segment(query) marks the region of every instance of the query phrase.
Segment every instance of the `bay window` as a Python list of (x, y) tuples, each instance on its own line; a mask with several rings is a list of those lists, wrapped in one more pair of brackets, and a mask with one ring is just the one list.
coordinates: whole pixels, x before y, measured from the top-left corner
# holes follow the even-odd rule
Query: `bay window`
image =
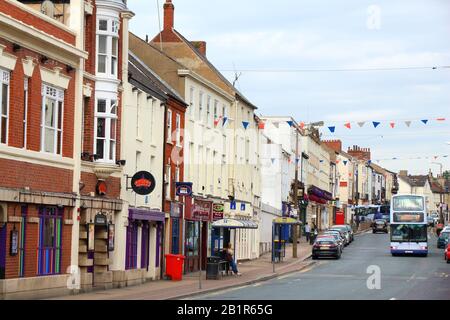
[(8, 127), (9, 100), (9, 86), (10, 76), (9, 72), (3, 71), (5, 70), (0, 69), (0, 143), (5, 144), (7, 143)]
[(95, 117), (95, 136), (94, 151), (98, 158), (98, 161), (115, 163), (117, 124), (117, 100), (104, 98), (97, 99)]
[(63, 116), (64, 98), (64, 91), (60, 89), (43, 84), (42, 87), (42, 108), (41, 131), (41, 151), (43, 152), (61, 155), (62, 151)]
[(100, 17), (97, 24), (98, 25), (97, 32), (97, 72), (106, 76), (111, 77), (117, 78), (118, 60), (118, 54), (119, 20), (112, 18), (106, 18)]

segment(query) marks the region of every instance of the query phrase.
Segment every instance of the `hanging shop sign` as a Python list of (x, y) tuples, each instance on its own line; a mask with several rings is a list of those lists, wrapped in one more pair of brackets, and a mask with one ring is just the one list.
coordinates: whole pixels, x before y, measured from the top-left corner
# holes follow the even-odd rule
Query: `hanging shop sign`
[(150, 173), (146, 171), (141, 171), (134, 174), (134, 175), (131, 180), (131, 189), (136, 193), (140, 195), (147, 195), (153, 192), (156, 186), (156, 182), (154, 176)]
[(94, 251), (95, 247), (95, 224), (90, 223), (90, 224), (87, 225), (87, 237), (88, 241), (87, 242), (87, 251)]
[(212, 203), (208, 201), (204, 201), (196, 199), (195, 200), (192, 213), (192, 217), (197, 220), (205, 221), (209, 221), (210, 219), (212, 208)]
[(179, 196), (192, 196), (192, 189), (193, 183), (189, 182), (176, 182), (176, 195)]
[(19, 234), (17, 230), (15, 230), (15, 229), (11, 231), (10, 236), (10, 254), (11, 256), (15, 256), (18, 254), (19, 246), (19, 242), (18, 238)]
[(223, 219), (224, 211), (224, 206), (223, 204), (215, 203), (217, 204), (213, 204), (213, 220), (215, 221)]
[(115, 241), (114, 243), (115, 237), (115, 225), (113, 224), (109, 224), (108, 227), (108, 251), (114, 251), (114, 249)]
[(103, 196), (106, 195), (107, 191), (107, 185), (105, 181), (101, 180), (100, 179), (97, 183), (96, 187), (96, 191), (97, 195)]

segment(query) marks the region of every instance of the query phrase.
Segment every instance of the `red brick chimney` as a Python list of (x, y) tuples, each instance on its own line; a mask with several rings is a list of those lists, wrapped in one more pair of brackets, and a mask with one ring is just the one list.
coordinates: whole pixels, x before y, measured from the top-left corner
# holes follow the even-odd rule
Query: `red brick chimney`
[(192, 44), (197, 50), (199, 52), (204, 56), (206, 56), (206, 45), (207, 45), (205, 41), (191, 41)]
[(350, 148), (349, 146), (347, 153), (356, 158), (360, 160), (367, 160), (365, 161), (371, 160), (371, 153), (370, 148), (362, 148), (358, 146), (354, 145), (353, 148)]
[(164, 4), (164, 30), (172, 30), (174, 27), (174, 12), (175, 8), (172, 2), (172, 0), (166, 0), (166, 1)]
[(342, 150), (342, 141), (340, 140), (324, 140), (323, 143), (333, 150), (337, 152), (341, 152)]

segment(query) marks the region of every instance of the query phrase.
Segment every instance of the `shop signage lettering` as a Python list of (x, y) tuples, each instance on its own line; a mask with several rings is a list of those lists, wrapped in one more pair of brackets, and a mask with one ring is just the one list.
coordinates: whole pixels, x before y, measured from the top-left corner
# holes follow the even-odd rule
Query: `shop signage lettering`
[(154, 188), (155, 190), (156, 182), (154, 176), (150, 173), (146, 171), (142, 171), (138, 172), (132, 177), (131, 184), (133, 191), (140, 195), (147, 195), (153, 192)]
[(100, 213), (95, 216), (95, 224), (98, 225), (106, 225), (107, 223), (107, 218), (105, 214)]
[(214, 221), (223, 219), (224, 209), (224, 205), (222, 204), (213, 204), (213, 219)]

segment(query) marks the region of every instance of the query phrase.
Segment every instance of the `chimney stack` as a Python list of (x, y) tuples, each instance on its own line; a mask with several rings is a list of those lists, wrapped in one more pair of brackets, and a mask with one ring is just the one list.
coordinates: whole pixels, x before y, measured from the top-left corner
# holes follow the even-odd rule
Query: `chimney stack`
[(204, 41), (192, 41), (191, 44), (195, 47), (198, 52), (204, 56), (206, 56), (206, 42)]
[(164, 30), (172, 30), (174, 27), (174, 12), (175, 8), (172, 2), (172, 0), (166, 0), (166, 1), (164, 4)]

